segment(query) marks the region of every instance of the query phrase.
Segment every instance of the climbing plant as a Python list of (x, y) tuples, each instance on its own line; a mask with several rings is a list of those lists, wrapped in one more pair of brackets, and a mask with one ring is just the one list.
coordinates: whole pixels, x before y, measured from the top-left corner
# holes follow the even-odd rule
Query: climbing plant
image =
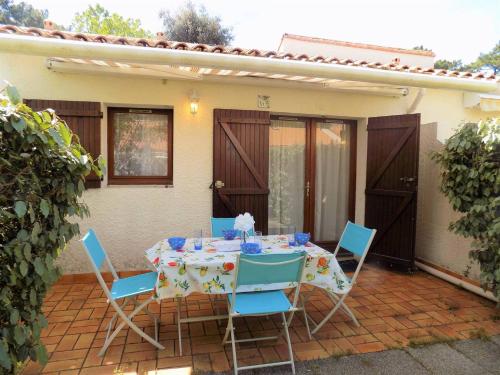
[(449, 200), (454, 210), (462, 214), (460, 218), (450, 224), (450, 230), (465, 237), (473, 239), (470, 257), (479, 263), (481, 272), (480, 277), (483, 288), (491, 290), (496, 297), (500, 299), (500, 119), (496, 118), (476, 123), (470, 123), (464, 124), (446, 141), (443, 149), (432, 156), (441, 167), (441, 190)]
[(100, 176), (102, 172), (101, 163), (94, 161), (80, 144), (78, 139), (61, 119), (51, 109), (35, 112), (22, 103), (15, 88), (9, 85), (0, 95), (0, 374), (16, 373), (20, 365), (28, 358), (45, 363), (48, 357), (40, 339), (41, 330), (48, 325), (41, 308), (48, 289), (58, 278), (60, 273), (55, 261), (70, 239), (79, 233), (79, 226), (70, 218), (88, 216), (88, 208), (78, 200), (84, 190), (84, 179), (92, 170)]

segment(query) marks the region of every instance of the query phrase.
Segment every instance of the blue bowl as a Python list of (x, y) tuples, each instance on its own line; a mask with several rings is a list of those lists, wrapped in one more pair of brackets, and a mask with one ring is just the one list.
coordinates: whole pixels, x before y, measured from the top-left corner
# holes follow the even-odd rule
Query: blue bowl
[(262, 251), (258, 243), (242, 243), (240, 247), (243, 254), (258, 254)]
[(233, 240), (237, 235), (239, 231), (234, 229), (224, 229), (223, 231), (222, 229), (223, 236), (225, 240)]
[(304, 245), (308, 243), (310, 239), (310, 234), (308, 233), (297, 232), (296, 234), (295, 232), (295, 241), (300, 245)]
[(184, 245), (186, 241), (186, 238), (182, 237), (172, 237), (168, 239), (168, 242), (170, 246), (173, 250), (181, 250)]

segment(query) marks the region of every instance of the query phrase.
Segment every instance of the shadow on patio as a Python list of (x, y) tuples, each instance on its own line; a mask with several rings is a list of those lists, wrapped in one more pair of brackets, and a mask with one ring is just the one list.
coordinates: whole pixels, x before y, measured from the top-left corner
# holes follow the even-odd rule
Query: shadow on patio
[[(290, 330), (296, 361), (371, 352), (435, 342), (500, 334), (499, 314), (493, 303), (423, 272), (410, 276), (387, 271), (372, 265), (365, 265), (347, 302), (359, 320), (361, 327), (356, 327), (343, 312), (338, 312), (310, 342), (301, 315), (295, 317)], [(122, 330), (103, 358), (97, 355), (104, 341), (106, 327), (113, 312), (109, 307), (102, 291), (96, 281), (83, 284), (69, 284), (59, 283), (52, 288), (43, 305), (50, 325), (43, 332), (42, 337), (49, 353), (49, 362), (43, 369), (37, 363), (30, 363), (22, 374), (52, 373), (70, 374), (170, 374), (166, 369), (183, 368), (175, 373), (188, 374), (192, 371), (228, 371), (231, 367), (230, 346), (222, 347), (221, 342), (225, 327), (225, 320), (219, 327), (216, 321), (184, 324), (184, 356), (180, 358), (175, 320), (175, 301), (163, 300), (160, 305), (150, 304), (150, 310), (161, 315), (160, 341), (167, 349), (158, 351), (129, 329)], [(237, 355), (241, 366), (287, 358), (286, 343), (281, 338), (278, 342), (242, 343)], [(236, 319), (238, 337), (263, 334), (278, 327), (278, 320), (263, 318)], [(187, 298), (187, 315), (196, 316), (212, 314), (216, 302), (213, 296), (197, 294)], [(322, 318), (333, 306), (318, 288), (308, 305), (308, 313), (316, 320)], [(133, 319), (151, 334), (153, 329), (146, 315), (142, 314)]]

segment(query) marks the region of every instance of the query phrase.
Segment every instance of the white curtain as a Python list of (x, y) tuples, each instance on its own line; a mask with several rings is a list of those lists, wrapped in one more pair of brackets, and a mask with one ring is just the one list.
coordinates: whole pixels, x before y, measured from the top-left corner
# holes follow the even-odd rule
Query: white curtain
[(305, 146), (306, 137), (305, 122), (299, 121), (292, 121), (272, 120), (270, 132), (269, 175), (269, 221), (268, 230), (270, 234), (278, 234), (287, 233), (292, 226), (299, 231), (303, 229), (304, 195)]
[(350, 139), (349, 130), (349, 126), (341, 123), (316, 123), (316, 173), (315, 184), (316, 188), (315, 205), (315, 241), (338, 241), (346, 223), (348, 218), (349, 165), (349, 143)]
[(167, 161), (168, 155), (168, 134), (167, 129), (168, 125), (168, 115), (158, 114), (122, 113), (114, 113), (113, 121), (114, 133), (114, 174), (117, 176), (166, 176), (168, 172), (168, 165)]

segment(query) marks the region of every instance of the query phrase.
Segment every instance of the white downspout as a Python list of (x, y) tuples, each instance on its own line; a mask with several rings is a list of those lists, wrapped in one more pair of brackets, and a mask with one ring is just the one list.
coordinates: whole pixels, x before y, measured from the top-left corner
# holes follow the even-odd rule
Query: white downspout
[(484, 291), (482, 288), (450, 275), (441, 271), (440, 271), (433, 267), (427, 265), (417, 261), (414, 263), (417, 267), (435, 276), (453, 284), (461, 287), (471, 292), (488, 299), (493, 301), (497, 303), (500, 302), (490, 291)]
[(221, 69), (301, 76), (390, 84), (404, 86), (435, 88), (442, 88), (467, 91), (484, 92), (490, 92), (497, 89), (497, 83), (493, 80), (468, 79), (425, 74), (413, 73), (336, 64), (237, 55), (205, 52), (109, 44), (78, 41), (0, 33), (0, 51), (9, 53), (53, 57), (59, 57), (104, 60), (127, 63), (154, 64), (192, 66)]
[(421, 101), (426, 92), (426, 89), (423, 88), (419, 88), (415, 98), (412, 103), (409, 107), (407, 111), (407, 114), (410, 114), (414, 113)]

